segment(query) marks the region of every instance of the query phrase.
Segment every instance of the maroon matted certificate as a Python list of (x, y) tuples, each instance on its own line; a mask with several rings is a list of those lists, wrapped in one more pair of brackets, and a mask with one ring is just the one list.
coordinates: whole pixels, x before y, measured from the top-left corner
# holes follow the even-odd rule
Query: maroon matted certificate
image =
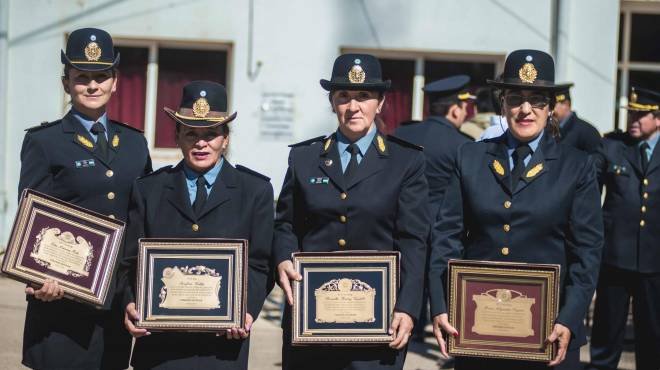
[(104, 305), (115, 267), (115, 263), (125, 228), (124, 222), (108, 217), (27, 188), (22, 193), (18, 211), (13, 226), (2, 267), (2, 272), (17, 280), (28, 283), (43, 284), (46, 279), (52, 279), (58, 282), (63, 289), (66, 297), (98, 307)]
[(449, 265), (448, 286), (449, 320), (460, 334), (455, 338), (450, 336), (448, 341), (449, 353), (454, 356), (466, 356), (538, 361), (550, 361), (555, 357), (556, 346), (545, 342), (552, 330), (558, 310), (560, 265), (456, 260), (450, 260)]

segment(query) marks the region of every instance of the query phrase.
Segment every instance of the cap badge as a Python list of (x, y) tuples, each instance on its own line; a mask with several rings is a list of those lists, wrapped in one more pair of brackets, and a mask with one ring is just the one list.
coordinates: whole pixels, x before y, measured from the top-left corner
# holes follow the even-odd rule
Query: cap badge
[(525, 63), (519, 70), (519, 77), (522, 82), (533, 84), (537, 77), (538, 73), (536, 69), (532, 63)]
[(494, 160), (493, 163), (493, 167), (496, 173), (501, 176), (504, 176), (505, 172), (503, 167), (501, 163), (497, 160)]
[(198, 118), (203, 118), (207, 116), (207, 115), (210, 111), (210, 107), (206, 99), (202, 97), (202, 98), (197, 99), (194, 103), (192, 108), (194, 116)]
[(637, 93), (633, 90), (630, 95), (630, 102), (632, 103), (636, 103), (638, 98)]
[(365, 72), (364, 71), (361, 66), (356, 64), (350, 70), (348, 74), (348, 78), (351, 83), (364, 83), (366, 76)]
[(529, 179), (534, 177), (540, 173), (543, 169), (543, 164), (541, 163), (539, 163), (527, 172), (526, 177), (527, 178)]
[(88, 43), (84, 50), (85, 58), (86, 56), (87, 61), (97, 61), (100, 59), (102, 52), (101, 48), (99, 46), (96, 42), (92, 42)]

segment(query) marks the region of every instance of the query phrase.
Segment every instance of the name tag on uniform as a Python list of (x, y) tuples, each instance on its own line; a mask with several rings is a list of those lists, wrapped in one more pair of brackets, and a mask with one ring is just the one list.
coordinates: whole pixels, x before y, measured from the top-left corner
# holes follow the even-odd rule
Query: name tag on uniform
[(95, 165), (95, 160), (93, 159), (87, 159), (83, 160), (79, 160), (75, 161), (75, 167), (77, 168), (81, 168), (94, 167)]
[(311, 177), (309, 180), (310, 184), (329, 184), (329, 178), (327, 177)]

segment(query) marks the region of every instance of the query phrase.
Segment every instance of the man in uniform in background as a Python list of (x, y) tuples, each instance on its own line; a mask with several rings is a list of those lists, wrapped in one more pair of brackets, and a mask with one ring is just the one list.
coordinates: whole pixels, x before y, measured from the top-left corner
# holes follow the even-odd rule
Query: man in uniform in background
[(600, 145), (601, 137), (599, 132), (593, 125), (578, 117), (577, 113), (572, 110), (572, 102), (570, 94), (570, 89), (574, 83), (567, 83), (562, 85), (562, 88), (556, 92), (556, 102), (554, 110), (554, 116), (558, 121), (560, 126), (561, 142), (579, 149), (588, 153), (592, 153), (596, 151)]
[(633, 88), (629, 96), (627, 133), (607, 135), (595, 157), (599, 182), (606, 187), (606, 196), (603, 208), (605, 240), (600, 275), (597, 290), (591, 344), (591, 363), (589, 369), (616, 369), (621, 355), (630, 301), (632, 297), (635, 339), (636, 370), (660, 369), (660, 226), (660, 150), (658, 144), (660, 124), (660, 93), (648, 90)]

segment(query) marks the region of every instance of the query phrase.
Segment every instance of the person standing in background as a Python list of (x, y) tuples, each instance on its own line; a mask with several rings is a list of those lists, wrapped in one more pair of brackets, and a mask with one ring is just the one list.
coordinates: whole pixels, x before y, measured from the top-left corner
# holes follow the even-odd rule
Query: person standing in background
[(570, 89), (574, 83), (567, 83), (565, 84), (560, 84), (560, 89), (555, 93), (556, 104), (553, 112), (556, 119), (559, 123), (560, 131), (560, 142), (574, 147), (589, 153), (593, 153), (599, 148), (601, 139), (600, 133), (593, 125), (578, 117), (577, 113), (572, 110), (572, 101), (570, 93)]

